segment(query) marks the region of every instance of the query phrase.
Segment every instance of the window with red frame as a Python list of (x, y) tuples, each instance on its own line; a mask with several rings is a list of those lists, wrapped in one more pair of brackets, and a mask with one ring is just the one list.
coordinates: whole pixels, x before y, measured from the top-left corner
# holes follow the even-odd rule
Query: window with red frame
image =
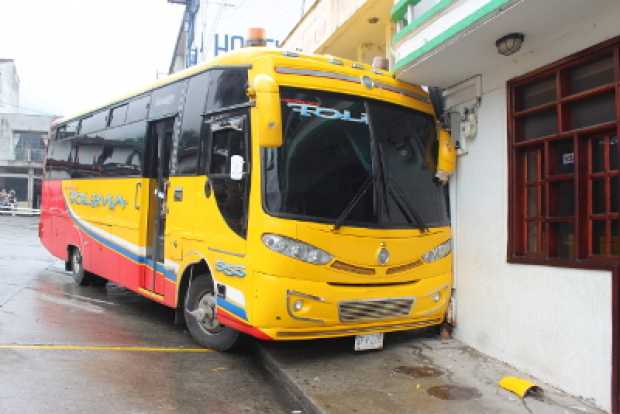
[(620, 38), (583, 52), (508, 83), (509, 107), (510, 207), (509, 259), (540, 263), (566, 264), (617, 261), (620, 255), (620, 147), (617, 142), (620, 129)]

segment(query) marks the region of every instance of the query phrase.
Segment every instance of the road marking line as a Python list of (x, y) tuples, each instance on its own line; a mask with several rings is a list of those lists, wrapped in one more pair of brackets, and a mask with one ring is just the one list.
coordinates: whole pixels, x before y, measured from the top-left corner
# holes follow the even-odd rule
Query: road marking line
[(76, 345), (60, 345), (38, 344), (25, 345), (19, 344), (0, 344), (0, 350), (70, 350), (103, 351), (117, 351), (140, 352), (159, 352), (182, 353), (200, 353), (213, 352), (213, 350), (205, 348), (189, 348), (167, 347), (152, 347), (130, 346), (120, 346)]

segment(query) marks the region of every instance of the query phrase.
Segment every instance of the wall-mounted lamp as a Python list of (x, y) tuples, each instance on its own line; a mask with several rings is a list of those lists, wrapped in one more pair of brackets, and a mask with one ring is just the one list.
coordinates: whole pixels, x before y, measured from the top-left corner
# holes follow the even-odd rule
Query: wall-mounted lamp
[(521, 49), (522, 44), (524, 40), (524, 34), (520, 33), (511, 33), (502, 37), (496, 41), (496, 45), (498, 53), (505, 56), (509, 56), (517, 52)]

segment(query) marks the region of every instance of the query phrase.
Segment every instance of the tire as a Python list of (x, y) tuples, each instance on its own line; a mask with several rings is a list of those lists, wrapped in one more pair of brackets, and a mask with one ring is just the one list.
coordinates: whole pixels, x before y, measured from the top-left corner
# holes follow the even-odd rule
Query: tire
[(75, 284), (78, 286), (85, 286), (89, 285), (90, 279), (89, 275), (84, 269), (82, 262), (82, 257), (79, 249), (74, 247), (71, 251), (70, 258), (69, 257), (70, 262), (71, 274)]
[(209, 275), (200, 275), (191, 280), (189, 286), (184, 305), (184, 317), (188, 330), (195, 341), (202, 346), (219, 351), (226, 351), (231, 349), (239, 342), (240, 334), (239, 332), (221, 324), (217, 319), (215, 315), (215, 298), (213, 282)]

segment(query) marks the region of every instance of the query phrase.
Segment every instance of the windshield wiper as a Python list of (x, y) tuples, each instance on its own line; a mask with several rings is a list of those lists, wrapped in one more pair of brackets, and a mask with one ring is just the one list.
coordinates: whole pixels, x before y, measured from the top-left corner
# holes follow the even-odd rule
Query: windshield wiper
[(387, 201), (387, 194), (391, 194), (397, 206), (403, 215), (410, 224), (416, 224), (424, 232), (429, 230), (421, 217), (414, 207), (409, 204), (402, 190), (398, 185), (396, 181), (389, 176), (386, 172), (384, 151), (383, 150), (381, 141), (377, 140), (376, 145), (381, 173), (382, 180), (387, 190), (382, 192), (383, 200), (388, 217), (390, 216), (389, 205)]
[(357, 192), (351, 200), (345, 207), (338, 217), (332, 229), (333, 231), (338, 230), (349, 215), (369, 189), (375, 178), (371, 175), (365, 181)]

